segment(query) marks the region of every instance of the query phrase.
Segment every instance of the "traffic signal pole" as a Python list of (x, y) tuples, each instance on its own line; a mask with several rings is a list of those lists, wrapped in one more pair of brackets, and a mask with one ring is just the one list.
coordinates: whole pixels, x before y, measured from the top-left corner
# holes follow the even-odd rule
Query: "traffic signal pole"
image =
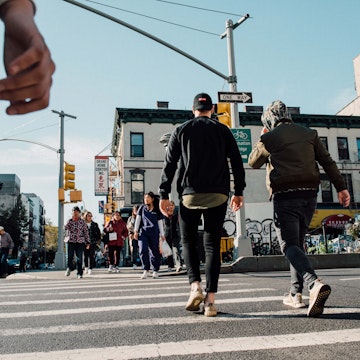
[[(241, 18), (234, 24), (230, 19), (226, 23), (226, 31), (219, 38), (227, 38), (228, 42), (228, 54), (229, 76), (225, 75), (198, 59), (169, 43), (145, 31), (112, 16), (74, 0), (62, 0), (68, 3), (79, 7), (115, 22), (155, 41), (187, 58), (210, 71), (220, 77), (228, 81), (231, 92), (236, 92), (236, 81), (235, 61), (233, 41), (233, 31), (242, 23), (250, 17), (248, 13)], [(234, 257), (245, 256), (252, 256), (252, 253), (250, 241), (246, 235), (245, 218), (245, 207), (236, 212), (236, 230), (237, 236), (234, 242)], [(239, 116), (237, 103), (233, 103), (231, 106), (231, 110), (232, 128), (239, 128)], [(248, 251), (250, 243), (250, 247), (251, 253)], [(239, 240), (241, 244), (239, 251)]]
[[(230, 92), (237, 93), (237, 81), (235, 65), (234, 45), (233, 36), (233, 30), (243, 22), (249, 18), (249, 14), (245, 14), (235, 25), (232, 20), (227, 20), (226, 25), (226, 31), (221, 35), (221, 39), (227, 37), (228, 59), (228, 67), (229, 73), (228, 80)], [(253, 256), (251, 242), (246, 233), (245, 208), (245, 203), (240, 210), (236, 212), (236, 237), (234, 240), (234, 257), (235, 259), (241, 256)], [(236, 129), (240, 127), (239, 119), (238, 104), (237, 102), (230, 102), (231, 116), (231, 127)]]
[[(65, 269), (65, 264), (64, 241), (63, 243), (64, 235), (64, 203), (59, 198), (58, 203), (58, 248), (56, 253), (54, 262), (55, 268), (60, 270)], [(61, 111), (52, 110), (52, 112), (58, 114), (60, 118), (59, 129), (60, 127), (60, 146), (58, 151), (60, 164), (59, 165), (59, 189), (64, 188), (64, 155), (65, 151), (64, 146), (64, 117), (66, 116), (71, 118), (76, 119), (76, 117), (65, 113)]]

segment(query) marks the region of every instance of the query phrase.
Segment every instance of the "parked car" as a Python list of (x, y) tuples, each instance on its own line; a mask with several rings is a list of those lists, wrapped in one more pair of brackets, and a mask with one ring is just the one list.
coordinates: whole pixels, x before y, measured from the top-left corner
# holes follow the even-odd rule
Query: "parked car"
[(17, 271), (19, 271), (20, 263), (19, 259), (8, 259), (7, 261), (8, 269), (8, 273), (9, 275), (15, 273)]

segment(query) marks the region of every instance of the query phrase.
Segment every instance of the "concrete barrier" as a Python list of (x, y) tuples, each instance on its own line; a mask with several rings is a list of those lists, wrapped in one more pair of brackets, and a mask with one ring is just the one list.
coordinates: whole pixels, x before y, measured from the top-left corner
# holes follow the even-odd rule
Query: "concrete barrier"
[[(230, 273), (253, 272), (280, 271), (285, 271), (289, 270), (289, 261), (282, 255), (269, 255), (265, 256), (261, 256), (241, 257), (231, 264), (221, 266), (221, 273)], [(347, 253), (345, 254), (334, 254), (312, 255), (308, 255), (309, 260), (315, 269), (350, 268), (355, 268), (360, 267), (360, 254), (356, 253)]]

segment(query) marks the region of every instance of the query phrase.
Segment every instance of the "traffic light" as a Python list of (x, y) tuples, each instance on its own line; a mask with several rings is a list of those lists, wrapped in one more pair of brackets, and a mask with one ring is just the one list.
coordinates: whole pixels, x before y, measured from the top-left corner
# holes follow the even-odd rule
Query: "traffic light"
[(74, 183), (75, 177), (75, 165), (69, 164), (66, 162), (64, 162), (64, 190), (71, 190), (75, 189), (75, 181)]
[(228, 126), (229, 127), (231, 127), (231, 116), (230, 103), (220, 102), (216, 104), (216, 114), (219, 121), (220, 122)]

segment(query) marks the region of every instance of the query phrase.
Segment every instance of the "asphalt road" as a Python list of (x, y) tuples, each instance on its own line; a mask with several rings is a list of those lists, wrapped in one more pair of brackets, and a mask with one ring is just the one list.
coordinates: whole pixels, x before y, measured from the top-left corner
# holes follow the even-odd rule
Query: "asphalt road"
[(289, 277), (288, 272), (222, 274), (216, 303), (220, 314), (215, 318), (206, 318), (200, 313), (187, 312), (184, 308), (189, 288), (186, 274), (176, 275), (162, 272), (160, 278), (140, 280), (141, 270), (126, 270), (119, 274), (109, 274), (104, 270), (95, 270), (93, 275), (77, 280), (75, 274), (65, 278), (64, 273), (55, 271), (18, 274), (0, 280), (0, 360), (59, 360), (174, 359), (308, 359), (360, 359), (360, 268), (319, 270), (318, 274), (333, 288), (323, 315), (317, 318), (307, 318), (305, 309), (288, 309), (282, 303), (283, 294), (289, 289)]

